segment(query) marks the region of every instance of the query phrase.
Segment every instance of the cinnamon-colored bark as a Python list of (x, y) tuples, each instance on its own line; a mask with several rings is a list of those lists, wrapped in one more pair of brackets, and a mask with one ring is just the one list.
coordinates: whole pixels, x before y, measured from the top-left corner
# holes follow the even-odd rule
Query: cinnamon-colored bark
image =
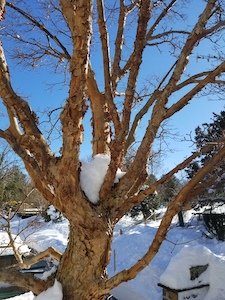
[[(23, 16), (61, 49), (59, 55), (68, 60), (71, 78), (68, 95), (60, 116), (62, 128), (62, 142), (61, 155), (57, 157), (53, 154), (40, 129), (35, 115), (28, 103), (15, 92), (11, 84), (9, 71), (2, 46), (0, 48), (0, 95), (7, 110), (10, 126), (5, 130), (0, 130), (0, 137), (5, 139), (22, 159), (28, 172), (36, 187), (44, 197), (67, 217), (70, 223), (69, 241), (65, 253), (61, 254), (49, 249), (27, 263), (28, 265), (48, 254), (55, 255), (59, 261), (59, 267), (56, 276), (63, 286), (64, 300), (89, 300), (102, 299), (109, 293), (110, 289), (125, 281), (132, 279), (151, 261), (165, 238), (172, 219), (181, 208), (199, 189), (200, 180), (225, 158), (224, 141), (220, 140), (220, 149), (208, 165), (202, 168), (197, 174), (181, 191), (174, 201), (170, 203), (154, 240), (147, 253), (131, 269), (123, 271), (108, 280), (106, 270), (109, 260), (114, 226), (124, 214), (128, 212), (132, 206), (140, 203), (145, 197), (153, 192), (179, 170), (183, 168), (204, 151), (209, 149), (210, 145), (198, 153), (193, 154), (144, 191), (139, 193), (148, 176), (147, 166), (155, 138), (162, 123), (171, 117), (185, 106), (209, 84), (224, 84), (223, 79), (217, 77), (225, 73), (225, 62), (219, 62), (213, 69), (194, 74), (184, 81), (184, 73), (194, 48), (204, 38), (223, 28), (225, 22), (221, 20), (212, 25), (208, 23), (217, 5), (217, 0), (207, 1), (205, 8), (191, 31), (177, 30), (158, 32), (156, 30), (178, 0), (173, 0), (164, 7), (156, 18), (150, 20), (156, 3), (148, 0), (134, 1), (128, 6), (121, 0), (118, 21), (117, 35), (115, 39), (115, 49), (113, 57), (108, 28), (104, 0), (97, 1), (98, 19), (104, 76), (104, 88), (101, 90), (91, 65), (90, 47), (92, 32), (93, 5), (94, 1), (60, 0), (61, 10), (71, 34), (71, 55), (59, 38), (34, 18), (8, 3), (9, 7)], [(146, 48), (161, 44), (174, 34), (183, 35), (184, 41), (180, 53), (155, 89), (133, 117), (132, 110), (135, 104), (135, 95), (137, 82)], [(92, 155), (102, 153), (110, 155), (111, 161), (100, 192), (100, 202), (96, 205), (92, 205), (85, 196), (80, 186), (80, 148), (83, 138), (83, 119), (89, 104), (92, 114)], [(125, 156), (135, 139), (135, 132), (143, 117), (149, 114), (149, 120), (135, 157), (124, 177), (115, 185), (114, 180), (117, 169), (122, 166)], [(37, 294), (51, 285), (52, 281), (46, 283), (11, 269), (8, 276), (1, 268), (0, 280), (8, 282), (30, 290)], [(126, 61), (123, 61), (124, 40), (127, 18), (133, 11), (135, 14), (134, 39), (131, 51), (127, 51)], [(188, 87), (188, 92), (183, 92), (182, 96), (170, 105), (170, 97)], [(125, 82), (124, 94), (118, 91)], [(24, 261), (19, 265), (24, 267)]]

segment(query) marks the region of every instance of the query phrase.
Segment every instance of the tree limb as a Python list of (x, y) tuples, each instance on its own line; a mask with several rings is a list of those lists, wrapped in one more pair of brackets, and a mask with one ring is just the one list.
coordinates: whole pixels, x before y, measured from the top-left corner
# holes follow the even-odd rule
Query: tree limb
[(165, 118), (169, 118), (170, 117), (176, 112), (183, 108), (187, 103), (209, 83), (214, 82), (216, 77), (221, 75), (224, 71), (225, 73), (225, 62), (222, 62), (219, 66), (212, 71), (210, 72), (205, 73), (208, 74), (205, 78), (200, 81), (199, 82), (194, 88), (185, 95), (178, 101), (169, 108), (166, 113)]
[(112, 68), (112, 84), (113, 92), (117, 91), (116, 90), (118, 75), (120, 71), (120, 66), (122, 49), (123, 41), (124, 30), (126, 21), (126, 11), (125, 7), (124, 0), (120, 0), (120, 11), (119, 15), (117, 32), (116, 36), (115, 45), (115, 51), (113, 63)]
[(69, 96), (60, 117), (63, 129), (63, 141), (62, 154), (67, 153), (71, 158), (66, 157), (70, 162), (71, 167), (76, 168), (78, 167), (80, 143), (82, 143), (83, 131), (82, 121), (85, 113), (85, 102), (87, 83), (88, 61), (91, 33), (91, 25), (92, 5), (91, 0), (83, 2), (83, 4), (78, 1), (73, 1), (69, 2), (65, 0), (61, 0), (60, 3), (66, 21), (71, 32), (73, 48), (73, 52), (71, 57), (70, 64), (71, 79)]
[(0, 0), (0, 21), (4, 20), (4, 16), (6, 1), (4, 0)]
[(149, 109), (153, 104), (156, 99), (157, 99), (159, 92), (158, 90), (155, 90), (151, 97), (149, 99), (146, 103), (137, 114), (136, 114), (130, 130), (128, 136), (126, 140), (125, 149), (125, 155), (131, 145), (135, 140), (135, 133), (142, 118), (149, 110)]
[(168, 207), (159, 227), (152, 243), (145, 255), (133, 266), (130, 269), (121, 271), (106, 282), (104, 286), (107, 288), (111, 289), (117, 286), (121, 283), (132, 279), (151, 262), (154, 257), (158, 251), (162, 243), (165, 239), (171, 223), (173, 218), (180, 210), (188, 198), (188, 195), (191, 191), (200, 181), (207, 174), (211, 171), (213, 167), (221, 161), (225, 156), (225, 146), (223, 146), (215, 156), (211, 159), (209, 163), (202, 167), (197, 173), (185, 186), (178, 194), (174, 200), (169, 203)]
[(152, 39), (152, 36), (153, 32), (154, 32), (161, 21), (168, 13), (175, 4), (178, 1), (176, 0), (172, 0), (167, 6), (161, 13), (154, 23), (149, 30), (146, 36), (146, 39), (147, 41)]
[(108, 105), (109, 110), (113, 121), (116, 134), (121, 130), (121, 126), (118, 114), (116, 112), (116, 107), (113, 101), (112, 86), (111, 78), (110, 61), (109, 45), (108, 38), (108, 33), (106, 25), (105, 17), (104, 12), (103, 2), (102, 0), (98, 0), (97, 2), (98, 16), (98, 20), (100, 35), (102, 46), (103, 63), (104, 69), (104, 74), (105, 92), (106, 102)]
[(63, 57), (67, 59), (68, 60), (70, 60), (71, 57), (69, 53), (65, 47), (56, 36), (53, 35), (44, 25), (39, 22), (32, 16), (18, 7), (14, 5), (14, 4), (7, 1), (6, 4), (9, 7), (13, 9), (19, 13), (28, 20), (35, 26), (39, 28), (42, 31), (56, 43), (62, 50), (61, 57)]
[[(172, 30), (170, 31), (166, 31), (156, 35), (149, 37), (148, 41), (151, 41), (162, 38), (163, 37), (175, 34), (189, 35), (190, 33), (190, 32), (182, 30)], [(151, 44), (147, 42), (148, 47), (149, 46), (152, 46), (153, 45), (151, 42)]]
[[(1, 44), (0, 46), (0, 96), (3, 100), (8, 112), (10, 121), (10, 126), (8, 130), (14, 137), (17, 144), (22, 136), (16, 121), (15, 116), (19, 119), (21, 126), (27, 136), (35, 136), (36, 143), (36, 147), (33, 153), (36, 153), (36, 158), (40, 165), (45, 165), (46, 157), (53, 157), (53, 155), (40, 131), (37, 126), (35, 117), (29, 106), (29, 104), (15, 93), (11, 85), (9, 72), (3, 49)], [(27, 152), (26, 147), (22, 149)]]
[(55, 260), (60, 261), (61, 257), (62, 257), (62, 253), (58, 251), (58, 250), (53, 247), (49, 247), (44, 251), (39, 253), (31, 258), (25, 259), (18, 265), (21, 269), (30, 269), (31, 266), (36, 263), (42, 260), (47, 257), (53, 257)]
[(0, 281), (3, 282), (20, 287), (26, 291), (31, 291), (35, 294), (37, 295), (46, 290), (53, 284), (53, 279), (47, 281), (43, 281), (36, 277), (32, 274), (22, 273), (19, 271), (13, 268), (0, 268)]
[(128, 78), (128, 82), (125, 94), (122, 116), (122, 127), (120, 132), (116, 132), (116, 136), (115, 140), (111, 142), (111, 161), (100, 192), (102, 199), (106, 199), (112, 186), (114, 182), (116, 171), (122, 160), (123, 151), (121, 151), (124, 144), (126, 136), (128, 132), (131, 112), (132, 105), (134, 97), (134, 94), (137, 78), (142, 60), (142, 55), (145, 45), (145, 38), (147, 27), (148, 22), (150, 17), (150, 4), (148, 0), (143, 0), (140, 8), (138, 21), (138, 25), (136, 33), (136, 38), (134, 46), (134, 54), (132, 64)]
[[(149, 158), (149, 153), (150, 153), (152, 144), (154, 140), (159, 127), (162, 121), (169, 117), (166, 106), (168, 99), (171, 95), (176, 89), (176, 86), (182, 75), (188, 62), (188, 57), (191, 53), (197, 41), (202, 38), (202, 34), (208, 19), (214, 6), (216, 1), (212, 0), (207, 3), (206, 7), (200, 17), (197, 23), (188, 37), (181, 52), (179, 56), (175, 67), (167, 84), (160, 94), (160, 96), (157, 100), (154, 106), (152, 113), (151, 119), (148, 125), (145, 133), (139, 148), (136, 155), (135, 159), (132, 165), (126, 174), (120, 182), (121, 188), (121, 192), (123, 190), (122, 186), (128, 184), (128, 186), (132, 186), (132, 174), (139, 170), (139, 174), (137, 176), (137, 180), (136, 184), (133, 184), (133, 188), (129, 192), (130, 195), (138, 190), (139, 182), (141, 183), (147, 175), (145, 170), (138, 168), (138, 166), (146, 166)], [(117, 192), (120, 194), (118, 190), (120, 187), (118, 187)], [(125, 196), (129, 198), (129, 194)], [(122, 194), (119, 196), (123, 198)], [(182, 107), (185, 105), (184, 102)]]
[[(215, 145), (208, 144), (207, 145), (200, 149), (201, 150), (195, 152), (174, 168), (166, 174), (161, 177), (160, 179), (153, 183), (146, 189), (140, 192), (136, 195), (130, 198), (126, 199), (126, 201), (121, 201), (121, 205), (120, 208), (112, 209), (112, 214), (114, 218), (118, 220), (128, 211), (135, 205), (137, 205), (142, 201), (149, 195), (154, 193), (157, 189), (160, 186), (166, 182), (179, 171), (184, 169), (186, 167), (196, 158), (209, 151)], [(220, 139), (222, 140), (215, 141), (220, 144), (220, 145), (225, 143), (224, 139)]]
[(108, 32), (107, 29), (105, 17), (103, 2), (102, 0), (97, 0), (98, 20), (100, 35), (102, 47), (104, 73), (105, 91), (107, 102), (112, 102), (113, 100), (112, 94), (111, 75), (110, 66), (111, 62), (109, 50)]
[[(147, 46), (147, 41), (152, 38), (151, 37), (153, 33), (162, 19), (163, 19), (170, 10), (173, 5), (178, 1), (176, 0), (172, 0), (169, 4), (160, 15), (155, 22), (152, 27), (151, 27), (146, 35), (145, 41)], [(121, 78), (127, 73), (131, 66), (133, 61), (134, 52), (133, 52), (122, 69), (121, 68), (120, 74), (120, 78)]]
[(214, 8), (216, 1), (217, 0), (213, 0), (208, 2), (203, 12), (200, 16), (198, 20), (198, 21), (189, 35), (186, 41), (178, 58), (177, 63), (171, 76), (167, 84), (162, 93), (161, 98), (162, 104), (166, 104), (167, 101), (169, 96), (171, 95), (174, 90), (184, 71), (189, 60), (189, 56), (192, 52), (192, 51), (196, 44), (204, 35), (204, 30), (207, 23), (209, 17), (210, 17), (212, 9)]
[(150, 5), (149, 1), (142, 1), (142, 4), (139, 13), (138, 25), (136, 33), (136, 37), (134, 45), (134, 53), (128, 79), (127, 87), (125, 93), (125, 97), (122, 116), (122, 125), (123, 131), (122, 140), (120, 137), (119, 143), (123, 143), (123, 139), (124, 139), (128, 131), (130, 119), (131, 110), (133, 101), (135, 88), (140, 67), (142, 60), (142, 54), (146, 44), (145, 38), (147, 29), (148, 22), (150, 17)]

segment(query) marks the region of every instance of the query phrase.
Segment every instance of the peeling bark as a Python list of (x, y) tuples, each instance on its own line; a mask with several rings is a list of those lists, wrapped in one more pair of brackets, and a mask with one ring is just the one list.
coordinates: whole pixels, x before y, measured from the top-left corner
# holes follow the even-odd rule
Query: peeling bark
[(77, 227), (75, 228), (71, 228), (69, 238), (69, 244), (62, 258), (57, 274), (57, 279), (63, 283), (63, 289), (64, 299), (84, 299), (82, 300), (103, 299), (103, 295), (107, 295), (110, 291), (109, 289), (102, 291), (101, 288), (102, 283), (107, 279), (107, 273), (106, 268), (109, 262), (110, 254), (110, 246), (112, 239), (112, 231), (105, 222), (101, 220), (101, 225), (97, 227), (94, 223), (92, 228), (86, 229)]
[[(202, 89), (210, 84), (224, 85), (224, 79), (218, 77), (225, 73), (225, 62), (219, 63), (210, 70), (195, 74), (183, 81), (185, 68), (189, 62), (189, 57), (197, 44), (203, 39), (224, 28), (225, 20), (219, 20), (213, 24), (208, 24), (217, 8), (217, 0), (208, 1), (196, 24), (190, 32), (182, 30), (157, 31), (164, 19), (172, 10), (176, 11), (175, 5), (178, 0), (172, 0), (167, 5), (161, 1), (137, 0), (126, 6), (126, 1), (120, 0), (117, 33), (115, 40), (115, 48), (111, 48), (104, 1), (60, 0), (63, 15), (71, 34), (71, 55), (61, 41), (36, 19), (12, 4), (7, 2), (8, 7), (19, 13), (37, 29), (44, 33), (48, 42), (53, 41), (60, 48), (59, 59), (63, 58), (68, 60), (71, 77), (68, 96), (60, 116), (63, 142), (60, 156), (56, 157), (52, 152), (39, 128), (36, 116), (26, 101), (15, 92), (11, 84), (9, 72), (2, 45), (0, 47), (0, 95), (7, 110), (10, 126), (5, 130), (0, 130), (0, 137), (4, 138), (23, 160), (26, 168), (36, 187), (44, 197), (67, 217), (70, 223), (69, 243), (63, 255), (52, 249), (48, 249), (25, 263), (20, 261), (20, 267), (27, 267), (34, 262), (50, 254), (59, 259), (59, 268), (56, 277), (63, 285), (64, 300), (89, 300), (102, 299), (109, 293), (110, 289), (125, 281), (132, 279), (152, 260), (166, 236), (172, 218), (178, 212), (188, 199), (200, 191), (199, 183), (203, 177), (208, 172), (225, 157), (224, 141), (221, 141), (220, 150), (207, 166), (203, 167), (170, 204), (153, 242), (148, 251), (131, 269), (122, 271), (110, 279), (107, 278), (106, 268), (109, 262), (113, 231), (113, 227), (132, 206), (136, 205), (179, 170), (186, 166), (201, 153), (194, 153), (143, 192), (138, 192), (148, 177), (147, 165), (155, 138), (162, 123), (180, 110), (196, 96)], [(167, 36), (183, 35), (184, 39), (180, 41), (182, 49), (155, 89), (152, 90), (148, 99), (133, 118), (132, 111), (135, 100), (135, 91), (145, 49), (165, 42)], [(80, 186), (80, 146), (83, 140), (83, 118), (88, 108), (86, 101), (90, 101), (90, 106), (92, 113), (92, 156), (101, 153), (110, 155), (111, 161), (100, 192), (100, 202), (93, 206), (85, 196)], [(96, 3), (98, 10), (98, 20), (104, 72), (104, 87), (101, 91), (91, 66), (90, 45), (91, 41), (93, 12), (91, 7)], [(149, 113), (149, 121), (134, 160), (126, 174), (116, 185), (114, 182), (116, 171), (120, 167), (129, 148), (135, 141), (135, 132), (141, 119)], [(54, 281), (43, 282), (29, 275), (21, 274), (16, 270), (7, 269), (10, 273), (0, 270), (0, 280), (16, 284), (37, 294), (49, 287)], [(135, 29), (133, 47), (124, 61), (123, 52), (125, 45), (124, 35), (127, 17), (131, 12), (135, 12)], [(172, 106), (168, 105), (170, 99), (177, 91), (184, 93)], [(165, 5), (156, 17), (151, 20), (151, 14), (157, 5)], [(126, 84), (119, 103), (118, 97), (123, 80)], [(110, 57), (112, 49), (115, 49), (112, 65)], [(0, 20), (4, 9), (0, 1)], [(202, 152), (210, 148), (209, 144)], [(188, 92), (182, 92), (188, 87)]]

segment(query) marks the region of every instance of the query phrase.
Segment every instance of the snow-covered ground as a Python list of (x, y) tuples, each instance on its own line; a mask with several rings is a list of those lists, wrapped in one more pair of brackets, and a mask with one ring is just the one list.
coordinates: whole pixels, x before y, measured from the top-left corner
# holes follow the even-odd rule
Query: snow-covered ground
[[(178, 227), (175, 219), (168, 233), (167, 238), (163, 243), (159, 251), (149, 266), (144, 269), (134, 280), (122, 284), (113, 290), (112, 293), (118, 300), (162, 300), (162, 289), (157, 285), (160, 281), (165, 285), (169, 284), (173, 288), (181, 289), (198, 283), (200, 281), (211, 285), (203, 300), (214, 300), (225, 299), (225, 287), (224, 283), (225, 269), (225, 242), (218, 241), (215, 239), (209, 239), (203, 234), (204, 228), (203, 224), (193, 217), (192, 212), (188, 211), (185, 218), (186, 224), (184, 228)], [(114, 240), (112, 246), (112, 253), (111, 262), (108, 268), (109, 277), (120, 271), (133, 265), (147, 250), (152, 241), (160, 223), (160, 219), (156, 221), (150, 221), (146, 224), (141, 223), (140, 220), (134, 220), (129, 217), (124, 217), (117, 225), (114, 232)], [(38, 251), (45, 250), (48, 246), (52, 246), (56, 248), (60, 251), (64, 250), (67, 244), (68, 222), (65, 220), (59, 223), (50, 222), (46, 224), (40, 217), (36, 223), (32, 226), (27, 228), (20, 236), (23, 241), (26, 237), (26, 243)], [(54, 288), (35, 298), (31, 292), (10, 299), (19, 300), (41, 300), (45, 299), (52, 300), (61, 300), (62, 296), (60, 287), (60, 283), (56, 282)], [(194, 264), (199, 265), (209, 264), (207, 270), (199, 276), (199, 279), (192, 281), (188, 278), (187, 269)], [(16, 217), (12, 223), (12, 231), (15, 233), (33, 219), (31, 218), (22, 220)]]

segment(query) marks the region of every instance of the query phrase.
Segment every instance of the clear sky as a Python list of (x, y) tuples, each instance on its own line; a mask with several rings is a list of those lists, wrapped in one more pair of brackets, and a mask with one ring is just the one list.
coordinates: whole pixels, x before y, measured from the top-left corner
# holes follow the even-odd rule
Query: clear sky
[[(61, 84), (57, 85), (50, 89), (47, 84), (52, 83), (60, 82), (60, 77), (54, 75), (48, 70), (33, 69), (29, 70), (25, 69), (21, 66), (16, 66), (8, 59), (12, 79), (13, 87), (22, 97), (27, 97), (32, 108), (35, 112), (37, 109), (40, 120), (42, 119), (40, 111), (47, 105), (51, 109), (61, 105), (67, 96), (68, 91), (66, 87)], [(178, 137), (178, 132), (181, 136), (185, 136), (194, 131), (197, 126), (210, 121), (212, 117), (212, 112), (219, 113), (224, 109), (225, 101), (217, 101), (211, 98), (207, 99), (198, 98), (194, 100), (175, 116), (172, 119), (169, 123), (173, 133)], [(161, 53), (156, 49), (151, 52), (151, 56), (146, 52), (140, 75), (140, 87), (145, 76), (150, 77), (152, 73), (162, 78), (174, 62), (174, 58), (171, 57), (169, 53), (165, 53), (166, 49)], [(168, 150), (161, 171), (164, 172), (168, 171), (182, 161), (185, 157), (191, 153), (190, 143), (176, 141), (172, 139), (168, 139), (169, 146), (170, 150)], [(81, 149), (81, 159), (86, 159), (91, 156), (91, 147), (90, 143), (91, 137), (91, 128), (84, 132), (85, 137), (85, 141)], [(101, 81), (102, 75), (102, 63), (100, 54), (95, 51), (93, 55), (95, 59), (92, 63), (97, 78)], [(202, 1), (191, 2), (195, 4), (191, 19), (189, 20), (190, 24), (194, 22), (198, 16), (201, 8)], [(193, 73), (193, 67), (197, 71), (201, 70), (204, 66), (202, 62), (193, 61), (189, 71)], [(54, 140), (51, 145), (53, 152), (59, 150), (59, 140)], [(1, 129), (6, 127), (5, 119), (1, 117)], [(85, 123), (90, 123), (90, 111), (85, 118)], [(198, 50), (204, 53), (206, 44)], [(4, 38), (3, 43), (4, 46)], [(6, 56), (7, 59), (7, 51)]]

